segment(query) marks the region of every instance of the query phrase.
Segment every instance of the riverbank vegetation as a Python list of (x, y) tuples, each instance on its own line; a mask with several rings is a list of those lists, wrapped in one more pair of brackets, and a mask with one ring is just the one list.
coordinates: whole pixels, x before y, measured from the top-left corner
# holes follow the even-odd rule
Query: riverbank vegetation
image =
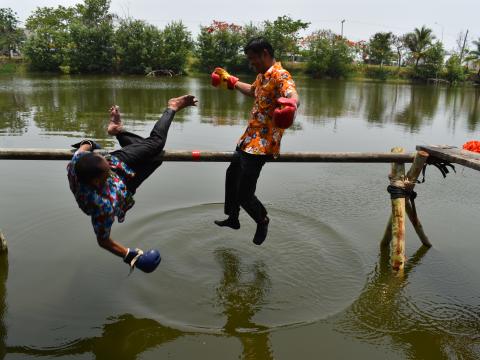
[[(455, 49), (448, 52), (427, 26), (417, 27), (407, 34), (396, 35), (391, 32), (377, 32), (365, 41), (354, 42), (327, 29), (312, 30), (309, 23), (286, 16), (279, 17), (273, 21), (267, 20), (259, 24), (240, 25), (217, 21), (207, 26), (201, 26), (198, 36), (194, 39), (190, 31), (180, 22), (171, 22), (163, 28), (132, 18), (121, 18), (110, 12), (110, 0), (85, 0), (75, 6), (40, 7), (34, 10), (22, 29), (14, 10), (7, 8), (0, 8), (0, 50), (3, 56), (23, 59), (31, 71), (52, 72), (71, 74), (75, 73), (144, 74), (157, 70), (170, 74), (207, 73), (217, 66), (222, 66), (233, 72), (240, 73), (249, 71), (243, 51), (244, 44), (252, 37), (263, 36), (271, 42), (276, 51), (276, 55), (292, 72), (318, 78), (368, 78), (382, 81), (387, 80), (457, 83), (468, 81), (480, 82), (480, 40), (470, 43), (466, 40)], [(17, 71), (17, 62), (2, 61), (0, 72)]]

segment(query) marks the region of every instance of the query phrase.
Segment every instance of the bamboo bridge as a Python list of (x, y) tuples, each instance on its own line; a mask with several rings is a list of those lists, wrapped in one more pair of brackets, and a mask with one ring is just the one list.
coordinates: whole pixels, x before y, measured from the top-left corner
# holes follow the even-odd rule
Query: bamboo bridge
[[(414, 201), (416, 194), (413, 190), (424, 167), (429, 164), (437, 163), (462, 165), (480, 171), (480, 154), (445, 145), (427, 146), (417, 146), (415, 152), (407, 153), (400, 147), (395, 147), (389, 152), (284, 152), (276, 158), (267, 158), (268, 162), (289, 163), (391, 163), (388, 191), (391, 198), (391, 215), (388, 221), (381, 244), (384, 249), (390, 247), (390, 263), (393, 271), (403, 271), (406, 262), (405, 251), (405, 217), (409, 218), (422, 244), (427, 248), (433, 246), (425, 233), (417, 214)], [(0, 148), (0, 160), (70, 160), (74, 150), (56, 149)], [(172, 150), (162, 151), (162, 160), (174, 162), (230, 162), (233, 158), (234, 152)], [(7, 242), (0, 230), (0, 253), (7, 253)], [(100, 154), (108, 154), (106, 150), (96, 150)], [(406, 163), (411, 163), (409, 170), (405, 172)]]

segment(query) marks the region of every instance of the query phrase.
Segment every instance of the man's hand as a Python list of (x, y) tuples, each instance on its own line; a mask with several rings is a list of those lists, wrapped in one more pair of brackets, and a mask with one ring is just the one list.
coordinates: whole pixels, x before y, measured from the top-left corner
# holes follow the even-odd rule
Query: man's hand
[(86, 151), (93, 151), (98, 149), (102, 149), (101, 145), (92, 140), (85, 139), (75, 144), (71, 145), (73, 148), (77, 149), (81, 152)]
[(229, 74), (225, 69), (218, 67), (217, 67), (211, 75), (211, 80), (212, 86), (232, 90), (234, 90), (236, 84), (239, 80), (238, 78), (234, 76)]
[(295, 118), (297, 107), (297, 100), (293, 98), (286, 98), (282, 97), (276, 100), (279, 107), (274, 110), (273, 117), (273, 121), (276, 127), (283, 129), (287, 129), (292, 125)]

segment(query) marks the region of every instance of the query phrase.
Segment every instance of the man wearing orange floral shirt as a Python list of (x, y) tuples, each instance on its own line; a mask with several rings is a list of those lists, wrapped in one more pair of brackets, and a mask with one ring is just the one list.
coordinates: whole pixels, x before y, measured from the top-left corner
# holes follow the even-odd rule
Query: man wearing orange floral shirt
[(229, 217), (224, 220), (214, 222), (219, 226), (240, 229), (239, 217), (240, 206), (257, 222), (257, 228), (253, 240), (256, 245), (261, 245), (266, 238), (270, 221), (265, 208), (255, 195), (256, 185), (262, 168), (268, 158), (275, 157), (279, 155), (281, 139), (285, 129), (291, 126), (294, 120), (298, 104), (298, 96), (294, 82), (291, 76), (274, 57), (274, 50), (268, 42), (261, 38), (254, 38), (246, 46), (244, 51), (252, 68), (258, 73), (257, 77), (253, 84), (244, 83), (221, 68), (216, 68), (212, 75), (212, 85), (238, 91), (255, 99), (248, 126), (237, 145), (234, 158), (226, 172), (225, 201), (224, 213)]

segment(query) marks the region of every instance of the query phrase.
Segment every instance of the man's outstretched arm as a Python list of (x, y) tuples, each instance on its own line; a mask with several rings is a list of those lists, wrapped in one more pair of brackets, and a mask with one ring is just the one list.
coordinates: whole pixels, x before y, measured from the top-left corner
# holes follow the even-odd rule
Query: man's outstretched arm
[(118, 256), (123, 258), (127, 255), (128, 249), (119, 243), (115, 241), (110, 237), (108, 237), (108, 239), (97, 238), (98, 245), (104, 249)]
[(238, 81), (235, 85), (235, 89), (242, 93), (243, 94), (250, 97), (254, 97), (255, 95), (254, 87), (250, 84)]

